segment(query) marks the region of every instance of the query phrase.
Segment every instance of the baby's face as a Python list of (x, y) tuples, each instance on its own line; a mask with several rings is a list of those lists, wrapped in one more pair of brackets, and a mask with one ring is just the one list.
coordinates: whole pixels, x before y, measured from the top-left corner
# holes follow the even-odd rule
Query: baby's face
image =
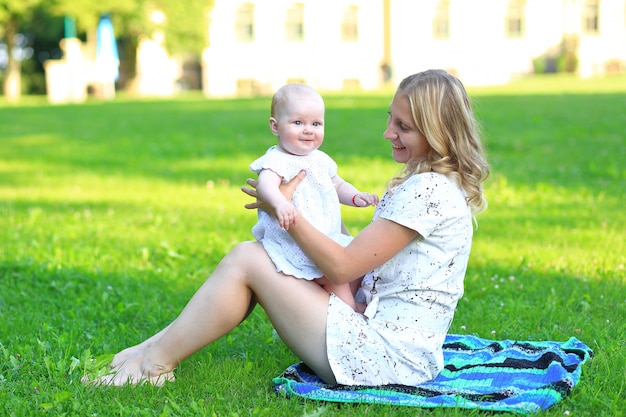
[(321, 98), (305, 96), (295, 100), (290, 100), (277, 118), (270, 119), (270, 125), (274, 134), (278, 136), (279, 146), (283, 151), (295, 155), (302, 156), (307, 155), (320, 147), (324, 139), (324, 104)]

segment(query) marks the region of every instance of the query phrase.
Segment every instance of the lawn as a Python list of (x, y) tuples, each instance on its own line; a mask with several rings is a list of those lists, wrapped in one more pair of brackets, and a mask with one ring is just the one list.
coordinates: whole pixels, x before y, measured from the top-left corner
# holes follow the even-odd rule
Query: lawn
[[(235, 416), (414, 416), (483, 415), (467, 410), (426, 410), (370, 405), (343, 406), (278, 397), (270, 380), (297, 360), (276, 336), (260, 307), (238, 329), (184, 361), (177, 370), (177, 382), (163, 387), (92, 388), (79, 382), (91, 358), (115, 352), (154, 333), (173, 319), (227, 251), (240, 241), (249, 239), (257, 215), (242, 208), (247, 199), (238, 189), (250, 175), (247, 165), (275, 141), (267, 126), (269, 99), (208, 100), (194, 95), (171, 100), (137, 100), (121, 97), (112, 102), (50, 106), (41, 99), (29, 98), (17, 107), (0, 101), (0, 407), (9, 415), (159, 416), (198, 415)], [(511, 86), (469, 89), (483, 129), (493, 173), (485, 186), (490, 208), (479, 216), (466, 282), (466, 294), (460, 303), (450, 332), (474, 334), (484, 338), (563, 341), (573, 336), (590, 345), (596, 356), (583, 367), (583, 378), (570, 397), (547, 411), (545, 415), (623, 416), (626, 373), (626, 282), (625, 261), (626, 211), (626, 78), (587, 80), (547, 77), (515, 82)], [(391, 159), (389, 144), (382, 139), (391, 92), (351, 96), (327, 95), (326, 140), (322, 148), (337, 160), (341, 175), (361, 189), (382, 194), (387, 179), (400, 168)], [(344, 208), (344, 220), (354, 234), (370, 221), (373, 209)]]

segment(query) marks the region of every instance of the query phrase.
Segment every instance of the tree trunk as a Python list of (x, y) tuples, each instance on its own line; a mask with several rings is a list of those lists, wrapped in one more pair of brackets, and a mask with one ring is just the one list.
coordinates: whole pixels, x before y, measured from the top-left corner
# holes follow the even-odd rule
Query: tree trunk
[(21, 62), (13, 56), (13, 50), (15, 46), (15, 35), (17, 34), (18, 22), (16, 18), (10, 18), (4, 25), (7, 48), (8, 58), (6, 77), (4, 81), (4, 94), (7, 100), (11, 102), (15, 102), (19, 101), (21, 94)]

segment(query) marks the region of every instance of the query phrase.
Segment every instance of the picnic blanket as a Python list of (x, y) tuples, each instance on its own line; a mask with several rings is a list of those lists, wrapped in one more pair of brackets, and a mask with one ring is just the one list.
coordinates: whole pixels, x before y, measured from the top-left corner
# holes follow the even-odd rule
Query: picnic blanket
[(469, 335), (448, 335), (444, 345), (444, 369), (434, 380), (417, 386), (392, 385), (374, 386), (360, 386), (330, 385), (323, 382), (303, 363), (292, 365), (280, 376), (273, 380), (276, 392), (289, 397), (293, 396), (332, 402), (384, 404), (430, 408), (447, 407), (512, 412), (522, 414), (535, 413), (548, 408), (565, 398), (577, 384), (581, 375), (581, 365), (593, 356), (592, 350), (582, 342), (572, 337), (567, 342), (537, 341), (488, 340)]

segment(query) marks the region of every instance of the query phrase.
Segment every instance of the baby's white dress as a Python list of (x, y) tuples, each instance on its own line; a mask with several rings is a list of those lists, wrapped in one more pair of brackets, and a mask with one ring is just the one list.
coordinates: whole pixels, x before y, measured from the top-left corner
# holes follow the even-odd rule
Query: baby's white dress
[[(317, 150), (306, 156), (289, 155), (273, 145), (266, 153), (251, 164), (250, 169), (257, 174), (263, 169), (268, 169), (281, 176), (284, 182), (288, 182), (302, 170), (306, 170), (306, 178), (298, 186), (293, 197), (293, 202), (304, 218), (316, 228), (345, 247), (353, 238), (341, 233), (341, 215), (339, 199), (331, 178), (337, 175), (337, 164), (324, 152)], [(274, 217), (263, 211), (258, 210), (258, 221), (253, 228), (252, 232), (256, 240), (260, 241), (279, 272), (289, 275), (310, 280), (324, 275), (296, 244), (288, 233), (282, 228)]]
[(463, 283), (470, 252), (473, 230), (472, 215), (465, 199), (465, 193), (452, 180), (441, 174), (429, 172), (415, 175), (383, 196), (375, 211), (374, 217), (387, 219), (419, 232), (423, 239), (416, 238), (391, 259), (365, 276), (356, 300), (368, 303), (364, 315), (355, 312), (337, 297), (331, 294), (327, 316), (327, 351), (331, 367), (338, 383), (349, 385), (370, 385), (393, 384), (415, 385), (433, 379), (443, 368), (442, 346), (453, 317), (457, 302), (463, 293)]

